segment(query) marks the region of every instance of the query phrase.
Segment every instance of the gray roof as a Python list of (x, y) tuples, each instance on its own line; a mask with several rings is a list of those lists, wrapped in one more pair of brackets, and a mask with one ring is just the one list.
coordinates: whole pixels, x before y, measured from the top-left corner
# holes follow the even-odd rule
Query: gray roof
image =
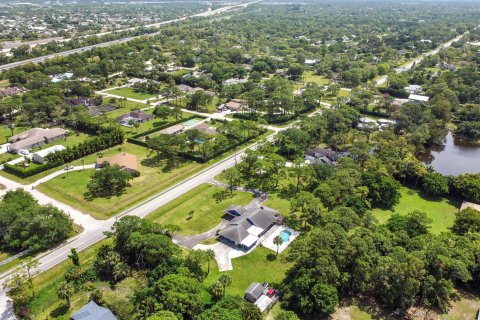
[(257, 300), (263, 293), (265, 289), (260, 283), (253, 282), (245, 291), (245, 297), (249, 300), (253, 302)]
[(225, 214), (226, 213), (230, 214), (230, 211), (235, 211), (242, 215), (243, 214), (247, 211), (246, 210), (243, 206), (237, 205), (231, 205), (230, 207), (225, 210)]
[(109, 309), (102, 307), (98, 305), (95, 302), (91, 301), (71, 316), (71, 320), (118, 320)]
[(227, 227), (218, 233), (220, 235), (238, 244), (242, 242), (249, 234), (248, 229), (253, 225), (263, 229), (267, 229), (275, 223), (281, 218), (278, 211), (269, 208), (263, 207), (252, 208), (246, 209), (240, 206), (231, 206), (226, 211), (228, 214), (228, 210), (234, 210), (242, 214), (233, 218), (227, 226)]

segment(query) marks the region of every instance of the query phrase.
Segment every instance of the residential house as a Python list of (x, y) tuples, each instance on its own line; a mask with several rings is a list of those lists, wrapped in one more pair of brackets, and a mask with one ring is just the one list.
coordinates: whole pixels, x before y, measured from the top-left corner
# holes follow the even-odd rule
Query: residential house
[(224, 86), (228, 86), (238, 84), (242, 84), (248, 82), (248, 79), (244, 79), (232, 78), (224, 81), (223, 84)]
[(166, 128), (158, 132), (162, 134), (166, 134), (173, 135), (178, 134), (184, 131), (185, 127), (183, 124), (178, 124)]
[(305, 153), (305, 160), (310, 164), (335, 164), (339, 156), (339, 153), (330, 149), (318, 148), (315, 148), (311, 149), (307, 149)]
[(317, 64), (318, 60), (316, 59), (305, 59), (305, 64), (308, 65), (312, 66), (316, 64)]
[(135, 123), (143, 123), (153, 119), (155, 115), (149, 114), (144, 113), (146, 112), (139, 110), (135, 110), (137, 111), (132, 111), (128, 113), (122, 115), (117, 118), (117, 122), (123, 125), (123, 126), (127, 126), (130, 127), (132, 122)]
[(17, 153), (23, 149), (31, 149), (51, 142), (59, 139), (64, 138), (68, 135), (68, 131), (64, 129), (60, 128), (42, 129), (44, 128), (33, 128), (22, 133), (16, 135), (10, 138), (10, 142), (11, 144), (7, 146), (7, 150), (12, 153)]
[(408, 92), (410, 94), (419, 94), (423, 92), (423, 90), (421, 86), (419, 85), (410, 85), (404, 88), (406, 92)]
[(262, 283), (262, 284), (254, 282), (245, 290), (244, 295), (244, 299), (252, 303), (259, 308), (261, 312), (266, 312), (275, 304), (278, 299), (279, 295), (277, 290), (271, 287), (269, 287), (267, 283)]
[(243, 100), (233, 99), (224, 105), (225, 108), (231, 111), (237, 112), (242, 110), (247, 107), (246, 106), (245, 102)]
[(176, 86), (179, 91), (188, 93), (192, 92), (193, 88), (192, 87), (185, 84), (180, 84)]
[(68, 80), (72, 78), (74, 74), (70, 72), (66, 72), (66, 73), (49, 76), (51, 77), (51, 82), (53, 83), (57, 83), (61, 82), (65, 80)]
[(413, 102), (428, 102), (429, 98), (430, 97), (416, 94), (410, 94), (408, 98), (408, 100), (412, 101)]
[(207, 123), (205, 122), (203, 122), (196, 125), (191, 129), (195, 129), (206, 134), (212, 134), (210, 135), (218, 134), (216, 128), (212, 127)]
[(246, 208), (239, 206), (231, 206), (224, 212), (234, 218), (229, 223), (219, 234), (224, 240), (244, 250), (251, 250), (257, 243), (258, 239), (272, 227), (276, 224), (281, 224), (283, 219), (279, 212), (275, 210), (266, 207)]
[(85, 98), (79, 97), (81, 98), (72, 98), (68, 99), (65, 101), (67, 105), (74, 107), (75, 106), (83, 106), (87, 107), (91, 106), (96, 105), (96, 103), (94, 99)]
[(23, 90), (15, 86), (13, 87), (11, 87), (0, 90), (0, 97), (5, 97), (21, 93), (22, 91)]
[(88, 303), (79, 310), (72, 315), (71, 318), (73, 320), (117, 320), (114, 314), (108, 309), (98, 305), (93, 301), (91, 301)]
[(55, 152), (66, 150), (66, 149), (67, 148), (62, 145), (55, 145), (48, 148), (41, 150), (37, 152), (33, 153), (33, 161), (38, 163), (42, 164), (46, 162), (46, 157), (50, 154), (57, 153)]
[(112, 165), (110, 166), (118, 165), (122, 171), (127, 171), (132, 174), (138, 173), (137, 156), (123, 152), (111, 157), (102, 157), (97, 159), (95, 167), (100, 168), (104, 167), (105, 163)]
[(357, 124), (357, 128), (361, 130), (377, 130), (379, 127), (379, 125), (376, 120), (368, 117), (363, 117), (359, 119), (359, 123)]
[(441, 63), (439, 67), (444, 70), (453, 71), (457, 70), (456, 69), (456, 66), (452, 64), (445, 63)]

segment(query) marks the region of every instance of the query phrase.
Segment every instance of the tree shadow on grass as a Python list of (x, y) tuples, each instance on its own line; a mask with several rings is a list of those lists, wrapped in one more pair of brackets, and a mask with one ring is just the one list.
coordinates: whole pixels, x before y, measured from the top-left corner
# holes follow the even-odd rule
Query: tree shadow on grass
[(66, 303), (59, 306), (50, 312), (50, 316), (53, 318), (56, 318), (65, 315), (69, 310), (69, 308), (67, 304)]

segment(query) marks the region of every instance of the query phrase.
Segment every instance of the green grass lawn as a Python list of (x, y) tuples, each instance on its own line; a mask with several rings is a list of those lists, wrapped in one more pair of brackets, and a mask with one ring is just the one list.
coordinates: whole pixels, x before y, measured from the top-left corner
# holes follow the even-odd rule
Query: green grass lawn
[(453, 224), (455, 218), (455, 214), (460, 206), (460, 202), (454, 200), (442, 198), (434, 198), (426, 196), (415, 190), (402, 187), (401, 190), (401, 196), (399, 204), (397, 205), (391, 210), (374, 209), (373, 214), (379, 221), (382, 224), (386, 222), (393, 212), (401, 214), (406, 214), (415, 210), (419, 210), (425, 212), (432, 221), (431, 228), (431, 232), (436, 234), (447, 231)]
[[(232, 205), (245, 205), (253, 199), (252, 193), (234, 191), (233, 196), (224, 197), (217, 200), (216, 195), (226, 189), (208, 184), (203, 184), (170, 202), (147, 216), (147, 219), (163, 224), (171, 224), (179, 226), (182, 230), (178, 234), (189, 235), (198, 234), (210, 230), (220, 223), (225, 209)], [(194, 214), (190, 217), (190, 212)]]
[(337, 97), (345, 97), (349, 95), (350, 93), (350, 91), (349, 90), (341, 89), (340, 88), (338, 95), (337, 93)]
[(305, 77), (305, 81), (306, 83), (310, 82), (315, 83), (321, 86), (325, 86), (331, 83), (330, 79), (328, 79), (322, 76), (314, 75), (316, 74), (312, 71), (306, 71), (304, 77)]
[(138, 91), (133, 88), (129, 87), (120, 87), (122, 88), (113, 89), (105, 91), (110, 94), (116, 95), (124, 97), (129, 98), (140, 100), (145, 100), (153, 98), (159, 95), (160, 94), (150, 94)]
[[(12, 131), (6, 126), (4, 125), (0, 125), (0, 144), (2, 144), (7, 143), (12, 135)], [(22, 127), (18, 126), (20, 127), (14, 127), (13, 134), (14, 135), (19, 134), (29, 129), (28, 127)]]
[[(284, 279), (286, 271), (290, 268), (291, 264), (281, 261), (281, 257), (285, 254), (286, 251), (276, 257), (274, 251), (262, 247), (258, 247), (246, 255), (232, 260), (233, 270), (225, 272), (232, 277), (232, 285), (226, 289), (226, 293), (242, 297), (246, 288), (253, 282), (267, 282), (274, 285), (279, 283)], [(216, 264), (212, 264), (210, 273), (204, 283), (207, 287), (213, 282), (217, 280), (221, 273), (219, 272)]]
[[(151, 159), (153, 155), (149, 149), (132, 144), (126, 143), (120, 147), (112, 148), (103, 153), (104, 156), (109, 156), (117, 154), (120, 152), (125, 152), (137, 155), (139, 163), (140, 176), (130, 181), (131, 186), (127, 188), (126, 192), (120, 196), (114, 196), (110, 198), (96, 198), (92, 200), (86, 200), (83, 196), (87, 189), (88, 182), (93, 170), (78, 171), (66, 173), (42, 184), (38, 186), (39, 190), (72, 206), (99, 219), (106, 219), (119, 212), (177, 182), (183, 179), (201, 169), (205, 165), (190, 161), (185, 161), (175, 168), (167, 172), (163, 172)], [(98, 156), (96, 154), (85, 157), (85, 164), (94, 163)], [(77, 160), (73, 165), (80, 165)]]

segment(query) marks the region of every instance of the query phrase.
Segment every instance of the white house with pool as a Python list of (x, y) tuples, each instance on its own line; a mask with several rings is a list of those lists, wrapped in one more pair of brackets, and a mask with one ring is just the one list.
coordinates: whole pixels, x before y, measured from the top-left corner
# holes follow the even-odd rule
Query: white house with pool
[(270, 249), (277, 252), (277, 245), (273, 243), (275, 237), (279, 236), (283, 243), (278, 247), (278, 253), (283, 252), (297, 237), (301, 233), (288, 227), (283, 225), (282, 225), (272, 230), (272, 231), (265, 239), (262, 243), (261, 243), (263, 247)]

